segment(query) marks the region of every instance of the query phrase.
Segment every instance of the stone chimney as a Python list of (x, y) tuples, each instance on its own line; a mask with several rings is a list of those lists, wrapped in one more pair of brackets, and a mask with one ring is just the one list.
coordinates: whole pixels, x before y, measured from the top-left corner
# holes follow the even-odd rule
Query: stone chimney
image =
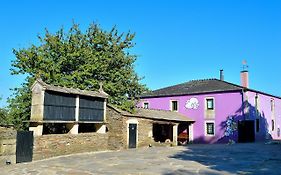
[(242, 62), (243, 67), (241, 73), (240, 71), (241, 82), (241, 86), (246, 87), (244, 88), (249, 88), (249, 75), (247, 62), (248, 61), (244, 60)]
[(222, 68), (220, 71), (220, 80), (223, 81), (224, 81), (224, 73)]
[(244, 88), (249, 88), (249, 74), (248, 70), (244, 70), (240, 72), (241, 78), (241, 86), (246, 87)]

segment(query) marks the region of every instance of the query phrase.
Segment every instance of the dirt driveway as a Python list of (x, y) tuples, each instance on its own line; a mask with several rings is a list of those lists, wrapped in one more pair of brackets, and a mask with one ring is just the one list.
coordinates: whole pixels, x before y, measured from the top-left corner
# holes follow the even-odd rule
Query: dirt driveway
[(134, 149), (128, 150), (108, 152), (91, 153), (79, 154), (55, 158), (39, 161), (14, 165), (8, 165), (0, 169), (0, 174), (16, 174), (20, 175), (25, 174), (35, 175), (40, 174), (52, 175), (73, 174), (85, 175), (92, 174), (160, 174), (164, 175), (181, 174), (281, 174), (281, 144), (272, 145), (258, 144), (254, 144), (214, 145), (190, 145), (186, 147), (158, 147)]

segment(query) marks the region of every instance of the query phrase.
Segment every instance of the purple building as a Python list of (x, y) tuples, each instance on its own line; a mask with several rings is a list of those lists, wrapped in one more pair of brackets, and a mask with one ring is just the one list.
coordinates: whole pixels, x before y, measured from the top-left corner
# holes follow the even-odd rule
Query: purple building
[[(224, 81), (222, 70), (220, 79), (215, 79), (195, 80), (180, 84), (152, 91), (153, 92), (146, 93), (140, 96), (140, 101), (137, 106), (140, 107), (154, 109), (169, 110), (178, 112), (194, 120), (195, 122), (189, 124), (188, 129), (184, 131), (187, 140), (196, 143), (226, 143), (231, 141), (240, 142), (245, 142), (264, 141), (272, 139), (281, 139), (280, 135), (281, 115), (281, 98), (277, 96), (272, 95), (259, 91), (248, 88), (248, 71), (241, 71), (241, 85), (238, 85)], [(183, 133), (178, 133), (179, 137)]]

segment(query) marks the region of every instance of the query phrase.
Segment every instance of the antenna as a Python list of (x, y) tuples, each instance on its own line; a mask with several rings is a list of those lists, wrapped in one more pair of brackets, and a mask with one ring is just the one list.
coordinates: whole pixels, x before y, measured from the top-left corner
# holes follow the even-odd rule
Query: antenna
[(249, 66), (248, 65), (246, 60), (244, 59), (242, 62), (243, 67), (242, 65), (242, 71), (248, 71)]

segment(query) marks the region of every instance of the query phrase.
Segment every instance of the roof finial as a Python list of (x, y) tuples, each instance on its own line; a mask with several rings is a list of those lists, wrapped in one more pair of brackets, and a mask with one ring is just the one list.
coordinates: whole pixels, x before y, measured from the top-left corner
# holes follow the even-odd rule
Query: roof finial
[(102, 92), (104, 92), (103, 87), (103, 82), (99, 82), (99, 87), (100, 85), (99, 90), (100, 94)]

